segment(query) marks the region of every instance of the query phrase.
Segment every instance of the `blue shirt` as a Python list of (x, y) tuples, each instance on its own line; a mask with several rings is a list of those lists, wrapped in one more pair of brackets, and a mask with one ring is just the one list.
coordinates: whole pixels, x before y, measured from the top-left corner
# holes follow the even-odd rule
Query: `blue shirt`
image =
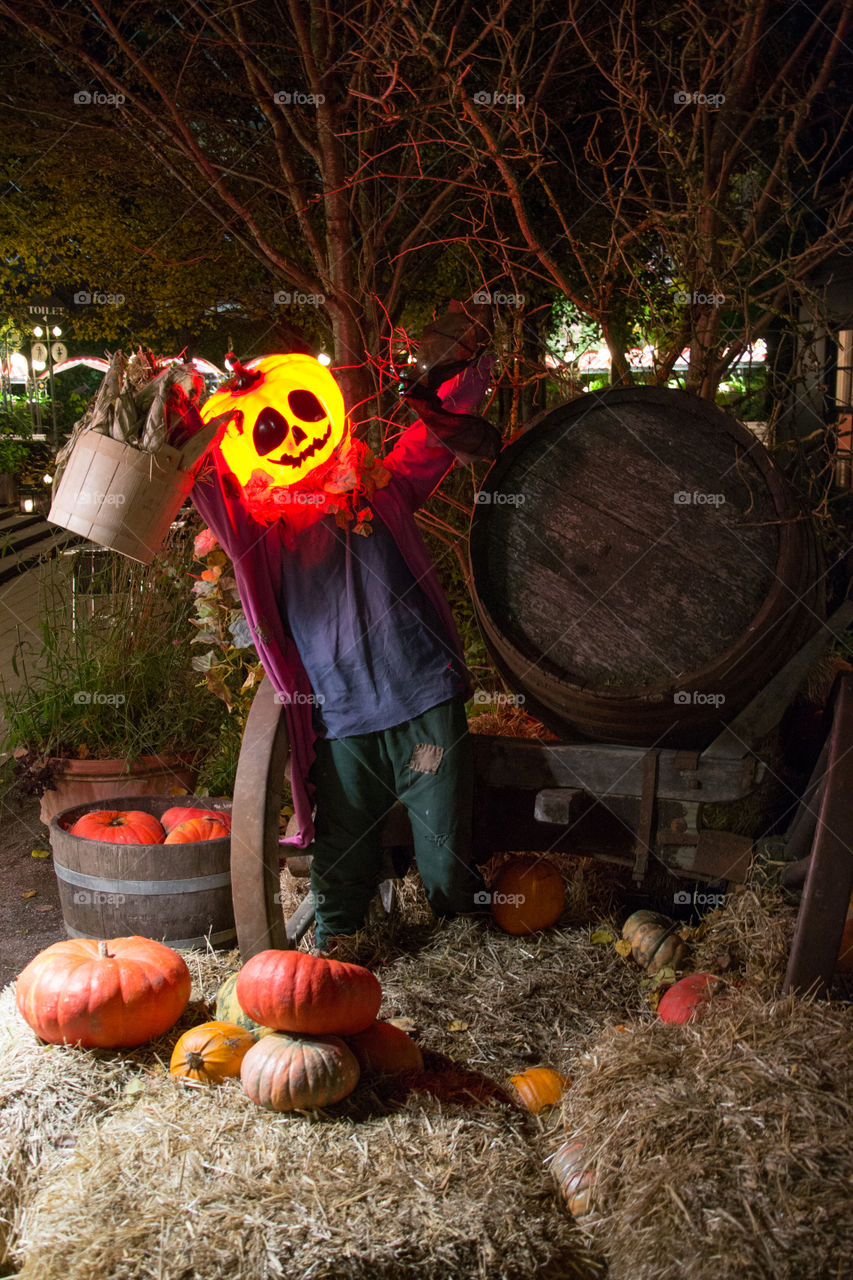
[(295, 535), (295, 548), (283, 551), (283, 612), (315, 694), (314, 727), (319, 736), (338, 738), (391, 728), (465, 691), (459, 660), (434, 608), (418, 584), (384, 522), (374, 515), (371, 535), (364, 537), (340, 528), (330, 514)]

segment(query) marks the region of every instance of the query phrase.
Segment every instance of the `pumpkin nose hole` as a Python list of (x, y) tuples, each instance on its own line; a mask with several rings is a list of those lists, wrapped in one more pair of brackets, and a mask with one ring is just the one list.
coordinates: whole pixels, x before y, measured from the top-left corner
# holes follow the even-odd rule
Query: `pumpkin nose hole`
[(287, 421), (279, 411), (271, 407), (266, 407), (259, 414), (256, 420), (253, 432), (253, 441), (255, 449), (258, 455), (263, 457), (283, 443), (287, 436), (289, 428)]
[(307, 422), (318, 422), (326, 417), (326, 411), (315, 394), (305, 389), (295, 389), (288, 394), (288, 404), (295, 417)]
[(292, 429), (294, 443), (299, 448), (307, 438), (307, 434), (298, 426), (294, 425)]

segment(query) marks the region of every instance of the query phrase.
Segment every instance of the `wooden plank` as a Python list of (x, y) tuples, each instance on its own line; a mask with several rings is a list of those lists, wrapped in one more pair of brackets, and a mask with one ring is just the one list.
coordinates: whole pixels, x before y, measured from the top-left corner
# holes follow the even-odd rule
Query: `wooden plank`
[(826, 995), (831, 985), (853, 885), (853, 753), (853, 677), (845, 673), (837, 681), (825, 779), (817, 826), (783, 989), (784, 994), (792, 993)]
[(643, 776), (634, 852), (634, 865), (632, 875), (635, 882), (640, 885), (644, 879), (652, 849), (652, 837), (656, 795), (656, 787), (659, 752), (651, 749), (645, 756), (643, 762)]
[[(642, 795), (644, 748), (594, 744), (557, 743), (480, 734), (474, 734), (475, 765), (479, 779), (492, 788), (510, 787), (539, 791), (550, 788), (577, 788), (598, 795)], [(721, 803), (741, 798), (750, 793), (760, 780), (763, 766), (751, 756), (738, 760), (727, 758), (708, 760), (701, 756), (697, 770), (679, 770), (676, 763), (680, 753), (674, 750), (661, 750), (659, 754), (657, 797), (689, 801), (703, 800)]]
[(286, 949), (294, 944), (287, 936), (280, 900), (280, 860), (279, 823), (285, 766), (289, 755), (289, 744), (282, 703), (276, 699), (272, 683), (265, 677), (258, 688), (245, 726), (236, 775), (232, 813), (231, 860), (234, 912), (239, 946), (243, 962), (265, 949)]

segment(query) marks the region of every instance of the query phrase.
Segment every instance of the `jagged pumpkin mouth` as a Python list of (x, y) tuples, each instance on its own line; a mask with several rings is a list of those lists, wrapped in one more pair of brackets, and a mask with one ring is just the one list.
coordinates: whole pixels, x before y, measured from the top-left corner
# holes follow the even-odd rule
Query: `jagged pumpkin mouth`
[(297, 454), (285, 455), (279, 458), (273, 458), (267, 455), (263, 457), (263, 462), (285, 467), (298, 468), (307, 460), (311, 458), (316, 452), (324, 447), (330, 440), (333, 426), (329, 423), (325, 432), (322, 436), (314, 439), (311, 444)]

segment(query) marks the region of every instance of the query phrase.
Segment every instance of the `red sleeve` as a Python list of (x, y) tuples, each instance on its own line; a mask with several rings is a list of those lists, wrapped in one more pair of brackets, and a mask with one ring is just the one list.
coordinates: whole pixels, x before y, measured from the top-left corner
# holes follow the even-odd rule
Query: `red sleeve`
[(420, 509), (455, 463), (455, 457), (445, 446), (437, 443), (424, 423), (419, 420), (402, 433), (390, 453), (382, 459), (383, 465), (392, 473), (392, 481), (411, 511)]
[[(401, 434), (390, 453), (381, 460), (394, 477), (395, 486), (403, 495), (412, 511), (420, 509), (455, 463), (455, 458), (451, 450), (440, 443), (423, 421), (419, 420)], [(443, 409), (462, 414), (474, 411), (481, 401), (487, 387), (494, 360), (492, 356), (485, 356), (474, 366), (470, 367), (441, 386), (438, 391)]]

